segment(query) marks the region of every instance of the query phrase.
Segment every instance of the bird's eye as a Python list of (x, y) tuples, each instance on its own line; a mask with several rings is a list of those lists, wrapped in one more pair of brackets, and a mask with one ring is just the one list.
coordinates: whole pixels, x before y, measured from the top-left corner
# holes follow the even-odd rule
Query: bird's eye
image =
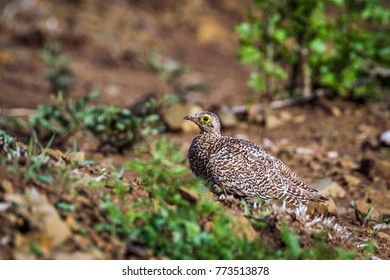
[(204, 123), (209, 123), (210, 121), (210, 117), (206, 116), (204, 116), (201, 118), (201, 122)]

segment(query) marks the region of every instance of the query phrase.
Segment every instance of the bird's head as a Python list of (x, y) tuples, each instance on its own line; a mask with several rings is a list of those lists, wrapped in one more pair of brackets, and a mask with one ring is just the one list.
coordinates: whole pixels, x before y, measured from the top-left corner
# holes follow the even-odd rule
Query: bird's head
[(189, 115), (184, 117), (183, 119), (192, 121), (193, 122), (198, 125), (199, 129), (200, 128), (201, 132), (212, 133), (220, 134), (221, 124), (219, 119), (218, 116), (211, 112), (206, 111), (202, 111), (193, 115)]

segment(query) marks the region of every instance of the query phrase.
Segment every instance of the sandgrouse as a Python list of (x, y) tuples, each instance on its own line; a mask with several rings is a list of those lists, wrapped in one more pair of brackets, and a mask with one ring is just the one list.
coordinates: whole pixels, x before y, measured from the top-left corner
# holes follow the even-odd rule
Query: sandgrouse
[(322, 196), (315, 190), (311, 188), (287, 166), (280, 160), (271, 155), (254, 143), (248, 140), (222, 136), (220, 132), (221, 126), (220, 120), (214, 113), (203, 111), (190, 116), (185, 116), (184, 119), (189, 120), (197, 124), (200, 129), (200, 134), (194, 138), (188, 152), (190, 167), (193, 173), (198, 177), (205, 179), (213, 192), (226, 195), (231, 194), (248, 198), (254, 198), (258, 197), (267, 200), (274, 199), (281, 200), (294, 205), (303, 204), (309, 201), (324, 201), (328, 199)]

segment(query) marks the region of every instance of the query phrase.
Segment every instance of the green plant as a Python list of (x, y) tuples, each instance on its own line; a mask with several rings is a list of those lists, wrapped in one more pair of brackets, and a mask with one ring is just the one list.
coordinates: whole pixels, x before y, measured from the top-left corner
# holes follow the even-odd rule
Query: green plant
[(366, 213), (360, 210), (354, 201), (351, 202), (351, 206), (355, 211), (355, 215), (357, 219), (363, 226), (370, 222), (378, 222), (378, 220), (371, 217), (372, 211), (374, 210), (374, 206), (372, 205), (371, 204)]
[(58, 209), (60, 209), (63, 216), (65, 216), (65, 217), (69, 215), (69, 213), (74, 212), (76, 209), (75, 205), (74, 205), (71, 203), (63, 201), (58, 201), (56, 205)]
[[(377, 97), (380, 87), (389, 86), (389, 75), (384, 70), (390, 66), (389, 47), (390, 39), (386, 34), (390, 17), (390, 12), (382, 6), (381, 1), (335, 0), (326, 2), (319, 0), (312, 1), (302, 0), (285, 0), (276, 2), (264, 0), (254, 0), (255, 6), (260, 12), (253, 13), (249, 16), (249, 20), (237, 26), (236, 31), (240, 37), (240, 49), (238, 54), (241, 61), (254, 66), (254, 70), (250, 75), (248, 83), (254, 93), (265, 92), (271, 97), (283, 94), (287, 91), (290, 97), (297, 94), (310, 96), (313, 88), (321, 87), (330, 89), (343, 96), (352, 95), (356, 97)], [(288, 78), (288, 83), (278, 87), (276, 85), (278, 81), (286, 81)]]
[(122, 152), (132, 146), (138, 141), (149, 135), (155, 135), (162, 129), (156, 126), (156, 124), (159, 119), (158, 114), (153, 114), (140, 116), (136, 116), (128, 109), (121, 109), (115, 106), (98, 105), (89, 107), (83, 115), (82, 125), (100, 142), (98, 149), (101, 150), (107, 149)]
[(50, 42), (45, 44), (45, 46), (41, 53), (42, 58), (46, 64), (45, 76), (50, 82), (51, 87), (51, 91), (56, 94), (60, 92), (67, 94), (73, 90), (74, 86), (72, 80), (73, 73), (72, 69), (68, 66), (69, 58), (66, 54), (60, 54), (61, 48), (59, 42)]
[(97, 92), (94, 92), (76, 102), (71, 99), (64, 100), (63, 96), (60, 92), (57, 97), (53, 97), (51, 105), (39, 105), (36, 113), (28, 119), (28, 124), (37, 134), (42, 141), (46, 141), (55, 135), (55, 143), (63, 142), (67, 140), (70, 136), (74, 135), (77, 131), (83, 127), (83, 119), (88, 117), (87, 112), (88, 107), (92, 101), (97, 99), (101, 94)]
[(38, 241), (36, 240), (32, 240), (30, 243), (30, 250), (35, 256), (40, 257), (42, 254), (42, 249)]
[(281, 231), (281, 236), (282, 240), (285, 244), (287, 246), (287, 250), (288, 256), (287, 254), (287, 259), (298, 259), (302, 253), (301, 245), (300, 244), (299, 238), (296, 234), (295, 236), (294, 230), (285, 226), (282, 226)]
[(96, 100), (101, 94), (97, 92), (94, 92), (76, 102), (69, 98), (65, 102), (61, 93), (55, 98), (52, 105), (39, 105), (37, 113), (29, 118), (28, 124), (37, 134), (42, 141), (46, 141), (55, 135), (54, 143), (61, 143), (66, 141), (78, 131), (85, 130), (92, 134), (99, 142), (98, 149), (108, 151), (117, 151), (122, 152), (126, 149), (130, 148), (138, 141), (149, 135), (157, 134), (162, 128), (157, 126), (157, 122), (159, 118), (158, 114), (151, 113), (154, 107), (151, 101), (146, 103), (141, 115), (137, 116), (132, 113), (129, 109), (122, 109), (114, 105), (109, 106), (103, 105), (91, 105), (92, 101)]

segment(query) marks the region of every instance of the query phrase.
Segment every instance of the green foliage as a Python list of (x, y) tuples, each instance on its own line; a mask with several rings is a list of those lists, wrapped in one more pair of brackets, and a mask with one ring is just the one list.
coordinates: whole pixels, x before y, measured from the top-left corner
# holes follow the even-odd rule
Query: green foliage
[(301, 246), (300, 243), (299, 238), (296, 234), (295, 236), (294, 230), (289, 228), (285, 226), (283, 226), (281, 230), (281, 237), (287, 248), (287, 259), (298, 259), (302, 252)]
[(64, 217), (67, 217), (69, 213), (74, 212), (76, 209), (75, 205), (72, 204), (68, 202), (63, 201), (59, 201), (56, 205), (58, 209), (60, 209), (61, 212)]
[(338, 247), (329, 247), (325, 245), (323, 241), (318, 241), (313, 248), (302, 248), (299, 236), (295, 234), (294, 229), (290, 228), (286, 226), (282, 226), (281, 231), (281, 236), (282, 240), (286, 247), (286, 251), (284, 253), (286, 259), (313, 259), (317, 260), (336, 259), (344, 259), (342, 260), (352, 259), (356, 258), (356, 253), (353, 251), (348, 251), (342, 248)]
[(40, 185), (47, 185), (54, 188), (55, 192), (66, 192), (72, 188), (77, 182), (77, 176), (69, 172), (65, 164), (61, 163), (56, 164), (50, 160), (46, 152), (52, 141), (50, 141), (46, 148), (38, 143), (34, 143), (32, 139), (28, 147), (18, 142), (13, 138), (7, 135), (4, 131), (0, 130), (0, 164), (7, 172), (15, 174), (25, 183), (29, 182)]
[(39, 242), (36, 240), (32, 240), (30, 243), (30, 251), (35, 255), (38, 257), (40, 257), (42, 254), (42, 249)]
[[(382, 6), (381, 1), (363, 1), (353, 0), (329, 1), (287, 0), (279, 1), (255, 0), (255, 5), (262, 13), (251, 14), (248, 21), (237, 26), (236, 31), (240, 37), (240, 49), (238, 55), (242, 62), (254, 66), (255, 70), (251, 73), (248, 83), (251, 89), (257, 93), (264, 91), (271, 95), (283, 92), (288, 89), (291, 95), (302, 90), (305, 78), (308, 87), (327, 87), (344, 96), (352, 94), (356, 97), (377, 97), (380, 87), (389, 86), (389, 78), (381, 76), (382, 70), (390, 66), (390, 38), (386, 35), (390, 16), (390, 11)], [(276, 82), (285, 80), (289, 78), (288, 84), (283, 88), (275, 86)]]
[(45, 76), (50, 82), (52, 92), (56, 94), (62, 92), (66, 94), (72, 91), (74, 87), (72, 80), (73, 70), (68, 66), (69, 58), (66, 54), (61, 54), (60, 51), (61, 50), (59, 42), (51, 42), (47, 43), (41, 53), (42, 58), (46, 64)]
[(56, 142), (62, 142), (66, 140), (82, 127), (83, 123), (83, 119), (88, 117), (87, 113), (88, 106), (92, 101), (97, 99), (100, 95), (98, 92), (94, 92), (74, 103), (72, 99), (64, 100), (61, 93), (53, 100), (51, 105), (38, 105), (37, 112), (29, 118), (28, 122), (30, 127), (35, 130), (40, 139), (46, 140), (55, 135), (56, 139)]
[(136, 142), (141, 140), (148, 135), (156, 135), (160, 130), (155, 126), (159, 118), (158, 114), (154, 114), (143, 116), (136, 116), (128, 109), (121, 109), (115, 106), (97, 105), (99, 106), (91, 106), (87, 109), (83, 118), (83, 127), (89, 130), (100, 143), (99, 150), (106, 149), (112, 150), (113, 148), (121, 152), (128, 148), (132, 147)]
[(101, 94), (97, 92), (94, 92), (76, 102), (69, 98), (65, 103), (61, 93), (55, 99), (52, 105), (39, 105), (36, 114), (29, 118), (29, 126), (36, 131), (40, 139), (46, 140), (54, 135), (56, 143), (63, 142), (80, 130), (86, 130), (94, 136), (99, 142), (99, 150), (117, 151), (121, 152), (125, 149), (130, 148), (138, 141), (149, 135), (153, 135), (159, 132), (160, 128), (157, 128), (156, 124), (159, 118), (157, 114), (148, 114), (149, 103), (146, 103), (144, 111), (147, 115), (135, 116), (129, 109), (121, 109), (114, 105), (109, 106), (103, 105), (91, 105), (92, 101), (96, 100)]

